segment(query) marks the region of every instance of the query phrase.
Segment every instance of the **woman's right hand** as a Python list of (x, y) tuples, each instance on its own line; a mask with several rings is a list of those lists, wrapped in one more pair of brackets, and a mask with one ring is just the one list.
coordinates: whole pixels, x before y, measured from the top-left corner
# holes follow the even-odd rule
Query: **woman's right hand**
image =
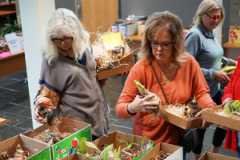
[(34, 109), (34, 119), (37, 121), (42, 124), (47, 122), (47, 117), (44, 117), (42, 113), (41, 114), (41, 110), (43, 110), (43, 107), (47, 112), (51, 112), (54, 108), (52, 103), (50, 99), (46, 97), (42, 96), (38, 96), (36, 99), (35, 105), (36, 105)]
[(34, 112), (34, 119), (38, 122), (42, 124), (46, 123), (47, 121), (46, 117), (45, 117), (41, 114), (40, 113), (40, 108), (41, 108), (38, 104), (36, 107), (35, 105)]
[(219, 81), (220, 82), (228, 82), (230, 79), (228, 75), (222, 71), (216, 71), (215, 73), (214, 71), (214, 76), (215, 80)]
[(149, 92), (148, 95), (144, 96), (144, 97), (137, 95), (134, 100), (130, 103), (129, 103), (128, 107), (128, 111), (132, 112), (130, 113), (145, 112), (150, 112), (157, 111), (159, 110), (160, 100), (160, 99), (156, 94)]

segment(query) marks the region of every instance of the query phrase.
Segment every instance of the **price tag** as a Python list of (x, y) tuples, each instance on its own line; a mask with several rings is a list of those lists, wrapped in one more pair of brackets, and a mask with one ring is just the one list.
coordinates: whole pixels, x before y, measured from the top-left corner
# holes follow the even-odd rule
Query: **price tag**
[(23, 42), (23, 38), (16, 35), (16, 33), (11, 33), (7, 34), (4, 36), (6, 40), (11, 53), (14, 54), (16, 54), (24, 52)]

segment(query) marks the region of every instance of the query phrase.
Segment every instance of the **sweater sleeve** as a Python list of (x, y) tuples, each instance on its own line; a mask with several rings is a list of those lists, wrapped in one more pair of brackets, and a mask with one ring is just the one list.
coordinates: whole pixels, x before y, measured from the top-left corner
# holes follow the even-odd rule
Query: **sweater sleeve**
[(43, 85), (52, 90), (60, 94), (60, 92), (61, 94), (65, 84), (65, 80), (62, 79), (64, 78), (58, 77), (62, 74), (57, 70), (61, 70), (57, 68), (54, 62), (52, 63), (54, 64), (49, 64), (47, 60), (48, 59), (43, 58), (42, 64), (41, 66), (41, 70), (39, 82), (40, 85)]
[(74, 71), (75, 70), (70, 70), (66, 63), (64, 63), (57, 59), (55, 59), (49, 64), (47, 60), (48, 59), (43, 59), (42, 65), (41, 68), (40, 80), (39, 81), (40, 85), (43, 85), (56, 92), (61, 95), (67, 87), (71, 86), (71, 84), (75, 81), (76, 81), (77, 76), (76, 76), (78, 72)]
[(239, 57), (237, 63), (237, 67), (236, 69), (231, 77), (230, 81), (228, 83), (225, 87), (224, 89), (224, 93), (222, 97), (222, 102), (228, 98), (232, 99), (233, 97), (233, 91), (234, 85), (233, 81), (237, 78), (238, 78), (238, 76), (237, 72), (239, 72), (240, 70), (240, 59)]
[(185, 47), (188, 52), (194, 57), (196, 58), (198, 56), (201, 45), (200, 38), (198, 34), (194, 32), (189, 32), (186, 37), (185, 40)]
[(193, 69), (193, 88), (194, 95), (198, 104), (201, 108), (213, 107), (216, 106), (216, 105), (210, 96), (209, 91), (209, 89), (207, 83), (205, 79), (198, 63), (193, 59), (192, 67)]
[(127, 118), (130, 116), (127, 110), (127, 107), (129, 103), (133, 101), (135, 97), (138, 93), (138, 91), (134, 83), (134, 80), (137, 80), (144, 84), (143, 82), (143, 78), (141, 78), (141, 74), (142, 74), (143, 67), (138, 63), (133, 66), (133, 67), (130, 71), (128, 76), (125, 82), (124, 87), (121, 93), (116, 106), (116, 113), (119, 117), (123, 118)]
[[(193, 32), (189, 32), (185, 39), (185, 47), (188, 53), (189, 52), (197, 61), (201, 48), (201, 40), (198, 34), (197, 33), (192, 31)], [(213, 76), (214, 70), (212, 69), (201, 68), (202, 71), (206, 79), (209, 80), (213, 79)]]

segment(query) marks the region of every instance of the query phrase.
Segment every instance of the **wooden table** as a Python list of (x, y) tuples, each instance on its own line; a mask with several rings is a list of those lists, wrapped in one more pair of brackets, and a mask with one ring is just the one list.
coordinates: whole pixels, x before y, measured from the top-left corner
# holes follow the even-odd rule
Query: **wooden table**
[(140, 41), (141, 42), (143, 38), (143, 35), (133, 35), (125, 38), (131, 41)]
[(0, 126), (5, 124), (7, 121), (6, 119), (0, 117)]
[(0, 77), (3, 76), (10, 74), (15, 73), (24, 69), (25, 69), (25, 58), (24, 53), (20, 53), (18, 54), (12, 55), (8, 57), (1, 59), (0, 60)]
[(141, 48), (142, 38), (143, 40), (143, 35), (134, 35), (126, 37), (126, 40), (128, 44), (132, 51), (133, 50), (140, 49)]
[(131, 68), (134, 64), (134, 58), (133, 53), (130, 53), (126, 55), (126, 56), (119, 60), (119, 65), (118, 65), (114, 67), (109, 69), (105, 69), (98, 72), (97, 73), (97, 79), (100, 80), (106, 79), (113, 76), (120, 75), (128, 73)]
[(225, 42), (223, 45), (224, 50), (224, 54), (226, 57), (230, 57), (230, 55), (229, 50), (232, 49), (240, 49), (240, 44), (234, 44), (229, 42)]

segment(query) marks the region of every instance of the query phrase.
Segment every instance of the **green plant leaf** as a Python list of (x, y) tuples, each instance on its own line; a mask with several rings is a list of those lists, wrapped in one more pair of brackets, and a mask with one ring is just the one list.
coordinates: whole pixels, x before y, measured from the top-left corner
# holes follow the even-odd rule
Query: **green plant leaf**
[(6, 23), (2, 28), (1, 26), (0, 32), (0, 36), (3, 37), (4, 37), (4, 35), (9, 33), (16, 32), (20, 32), (21, 30), (20, 24), (19, 26), (15, 21), (12, 25), (12, 23)]
[(79, 140), (79, 146), (78, 150), (81, 154), (85, 154), (87, 152), (86, 141), (87, 141), (86, 137), (81, 137)]
[(110, 159), (109, 156), (111, 151), (113, 155), (113, 144), (111, 144), (106, 147), (104, 149), (101, 153), (100, 156), (103, 160), (109, 160)]
[(88, 141), (85, 142), (85, 143), (87, 147), (88, 147), (95, 150), (98, 154), (99, 153), (101, 152), (97, 146), (93, 143)]

